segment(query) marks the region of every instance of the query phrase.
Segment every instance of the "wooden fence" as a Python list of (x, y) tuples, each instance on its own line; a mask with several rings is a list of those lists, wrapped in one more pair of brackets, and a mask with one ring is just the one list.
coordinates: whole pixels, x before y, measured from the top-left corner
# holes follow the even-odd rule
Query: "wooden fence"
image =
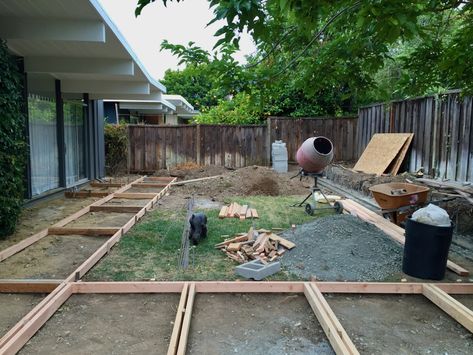
[(243, 126), (221, 125), (185, 125), (169, 126), (147, 125), (129, 125), (129, 148), (128, 167), (131, 172), (149, 172), (170, 167), (187, 162), (193, 162), (203, 165), (215, 165), (236, 168), (252, 165), (270, 165), (270, 144), (277, 139), (281, 139), (287, 143), (289, 160), (293, 160), (297, 149), (304, 140), (314, 135), (325, 135), (334, 142), (336, 160), (352, 160), (356, 158), (355, 145), (356, 118), (305, 118), (299, 119), (270, 117), (265, 125), (249, 125)]
[(473, 181), (473, 113), (472, 109), (473, 97), (461, 97), (459, 92), (451, 92), (444, 95), (424, 97), (410, 100), (396, 101), (386, 104), (377, 104), (359, 109), (358, 134), (356, 141), (358, 156), (363, 151), (374, 133), (401, 132), (413, 132), (414, 136), (409, 157), (409, 171), (416, 171), (423, 166), (424, 171), (437, 177), (460, 181)]

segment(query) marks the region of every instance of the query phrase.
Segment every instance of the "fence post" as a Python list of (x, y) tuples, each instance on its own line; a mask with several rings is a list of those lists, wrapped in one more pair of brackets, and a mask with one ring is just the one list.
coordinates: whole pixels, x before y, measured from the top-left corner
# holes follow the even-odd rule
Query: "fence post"
[(195, 147), (196, 145), (196, 155), (197, 153), (196, 161), (197, 165), (201, 165), (201, 129), (200, 124), (197, 124), (196, 127), (196, 133), (195, 137), (196, 141)]
[(266, 153), (267, 165), (270, 166), (271, 164), (271, 117), (267, 117), (267, 126), (266, 143), (265, 141), (266, 147)]

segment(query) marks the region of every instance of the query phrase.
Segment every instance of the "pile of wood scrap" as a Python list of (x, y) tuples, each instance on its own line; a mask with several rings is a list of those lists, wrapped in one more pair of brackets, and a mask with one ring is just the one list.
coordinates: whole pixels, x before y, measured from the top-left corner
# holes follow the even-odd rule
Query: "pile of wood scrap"
[(216, 248), (226, 253), (229, 258), (240, 263), (245, 263), (249, 261), (258, 259), (263, 263), (271, 262), (274, 261), (281, 256), (288, 250), (293, 249), (296, 245), (292, 242), (281, 237), (269, 230), (260, 229), (256, 231), (252, 228), (246, 233), (242, 233), (215, 245)]
[(466, 183), (436, 180), (432, 179), (424, 178), (420, 178), (415, 180), (428, 186), (435, 189), (439, 192), (453, 197), (461, 197), (468, 201), (469, 203), (473, 204), (473, 187), (470, 183)]
[(238, 218), (241, 220), (248, 218), (260, 218), (256, 210), (256, 209), (251, 208), (247, 205), (240, 205), (234, 202), (227, 206), (222, 207), (219, 214), (219, 218)]

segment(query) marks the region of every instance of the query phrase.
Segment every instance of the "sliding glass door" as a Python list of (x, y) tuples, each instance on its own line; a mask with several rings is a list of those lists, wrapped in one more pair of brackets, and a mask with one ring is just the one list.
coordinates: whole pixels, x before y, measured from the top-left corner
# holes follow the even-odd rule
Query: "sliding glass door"
[(58, 188), (60, 183), (59, 174), (57, 130), (56, 101), (50, 98), (29, 94), (28, 99), (29, 131), (30, 157), (31, 171), (31, 187), (33, 196), (40, 194), (46, 191)]
[(85, 133), (85, 122), (84, 107), (82, 101), (64, 101), (63, 108), (64, 116), (65, 158), (66, 180), (66, 186), (71, 186), (86, 178), (86, 168)]

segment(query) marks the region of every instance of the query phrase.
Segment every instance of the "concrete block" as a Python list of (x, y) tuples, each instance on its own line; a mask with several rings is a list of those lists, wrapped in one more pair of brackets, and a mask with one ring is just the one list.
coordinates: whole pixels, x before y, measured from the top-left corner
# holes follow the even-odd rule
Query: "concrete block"
[(235, 268), (235, 272), (236, 274), (249, 279), (253, 279), (258, 281), (278, 272), (282, 269), (279, 261), (269, 263), (265, 265), (259, 260), (254, 260), (247, 263), (240, 265)]

